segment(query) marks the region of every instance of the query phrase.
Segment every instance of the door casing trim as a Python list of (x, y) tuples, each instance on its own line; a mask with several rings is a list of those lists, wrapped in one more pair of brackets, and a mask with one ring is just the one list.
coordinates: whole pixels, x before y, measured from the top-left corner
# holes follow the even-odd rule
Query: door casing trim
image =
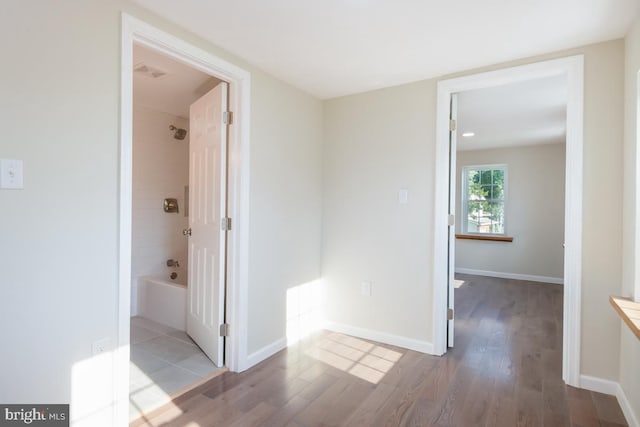
[(248, 280), (249, 210), (250, 156), (250, 106), (251, 76), (249, 72), (223, 59), (123, 12), (121, 19), (121, 77), (119, 195), (118, 316), (117, 346), (114, 352), (114, 383), (115, 421), (117, 425), (128, 425), (130, 333), (132, 194), (133, 76), (133, 43), (141, 45), (229, 83), (229, 109), (234, 112), (234, 123), (229, 127), (228, 140), (228, 216), (233, 218), (233, 230), (229, 232), (227, 243), (227, 319), (232, 331), (225, 344), (225, 364), (229, 370), (239, 372), (247, 368)]
[(447, 304), (447, 220), (449, 172), (448, 168), (449, 144), (449, 100), (452, 94), (464, 91), (490, 87), (546, 77), (562, 75), (566, 76), (568, 87), (566, 129), (565, 233), (563, 333), (563, 379), (568, 385), (579, 386), (580, 378), (581, 324), (582, 231), (583, 207), (583, 126), (584, 92), (584, 55), (577, 55), (558, 59), (534, 63), (440, 81), (437, 86), (435, 169), (434, 255), (433, 278), (433, 332), (434, 354), (441, 355), (446, 352)]

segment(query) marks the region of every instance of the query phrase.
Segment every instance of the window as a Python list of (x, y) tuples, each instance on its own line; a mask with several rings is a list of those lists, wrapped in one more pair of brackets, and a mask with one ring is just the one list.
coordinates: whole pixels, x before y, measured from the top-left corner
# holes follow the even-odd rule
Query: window
[(484, 165), (480, 166), (463, 166), (462, 179), (462, 234), (478, 234), (505, 235), (505, 201), (507, 169), (506, 165)]

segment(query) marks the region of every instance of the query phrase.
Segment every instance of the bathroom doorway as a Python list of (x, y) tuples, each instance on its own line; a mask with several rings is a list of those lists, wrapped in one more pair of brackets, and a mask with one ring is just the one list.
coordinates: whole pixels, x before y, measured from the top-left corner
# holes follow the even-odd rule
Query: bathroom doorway
[(130, 421), (168, 402), (176, 395), (224, 371), (224, 339), (219, 328), (225, 321), (226, 231), (220, 228), (221, 220), (226, 221), (227, 157), (227, 127), (223, 115), (227, 111), (228, 83), (135, 43), (133, 49), (133, 127), (131, 301), (129, 401), (129, 417)]
[(233, 113), (231, 123), (228, 127), (227, 216), (234, 222), (231, 231), (227, 232), (225, 298), (225, 330), (232, 332), (224, 338), (224, 367), (233, 372), (241, 372), (251, 365), (247, 355), (248, 291), (249, 191), (251, 76), (248, 71), (229, 62), (209, 51), (200, 48), (128, 14), (122, 14), (121, 65), (120, 143), (119, 212), (118, 225), (119, 233), (118, 316), (117, 346), (114, 352), (113, 376), (116, 383), (116, 424), (125, 424), (130, 417), (130, 356), (132, 352), (130, 335), (131, 323), (132, 270), (133, 154), (133, 112), (134, 46), (141, 46), (208, 75), (228, 82), (228, 110)]

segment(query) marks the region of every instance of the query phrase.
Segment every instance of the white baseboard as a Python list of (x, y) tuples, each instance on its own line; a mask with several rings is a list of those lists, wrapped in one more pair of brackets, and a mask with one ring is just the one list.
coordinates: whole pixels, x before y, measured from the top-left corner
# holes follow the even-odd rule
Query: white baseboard
[(433, 344), (429, 342), (373, 330), (342, 324), (331, 322), (326, 322), (324, 325), (325, 329), (365, 339), (396, 346), (428, 354), (434, 354), (433, 349)]
[(616, 396), (621, 407), (623, 413), (630, 427), (640, 427), (640, 417), (634, 411), (622, 387), (619, 387), (619, 391)]
[(580, 375), (580, 387), (586, 389), (593, 391), (616, 396), (619, 404), (629, 426), (630, 427), (640, 427), (640, 419), (633, 409), (623, 389), (620, 384), (614, 381), (599, 378), (585, 375)]
[(555, 277), (531, 275), (512, 273), (489, 271), (472, 269), (464, 268), (456, 268), (455, 271), (457, 273), (475, 275), (510, 279), (531, 281), (555, 284), (563, 284), (565, 279)]
[(640, 414), (636, 414), (633, 409), (622, 387), (618, 384), (618, 390), (616, 394), (617, 399), (624, 415), (629, 426), (630, 427), (640, 427)]
[(280, 351), (287, 347), (287, 338), (283, 337), (247, 356), (244, 366), (243, 370), (248, 369), (253, 366), (265, 360)]
[(580, 375), (580, 388), (586, 389), (592, 391), (615, 396), (617, 393), (619, 386), (617, 382), (596, 377), (585, 375)]

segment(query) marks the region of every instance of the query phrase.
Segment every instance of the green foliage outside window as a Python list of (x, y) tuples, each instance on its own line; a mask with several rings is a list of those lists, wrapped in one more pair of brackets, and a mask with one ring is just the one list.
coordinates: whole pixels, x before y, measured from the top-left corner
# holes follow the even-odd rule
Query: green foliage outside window
[(473, 233), (492, 234), (504, 234), (504, 214), (505, 170), (504, 166), (499, 168), (465, 168), (465, 173), (464, 178), (466, 182), (466, 227), (465, 232)]

